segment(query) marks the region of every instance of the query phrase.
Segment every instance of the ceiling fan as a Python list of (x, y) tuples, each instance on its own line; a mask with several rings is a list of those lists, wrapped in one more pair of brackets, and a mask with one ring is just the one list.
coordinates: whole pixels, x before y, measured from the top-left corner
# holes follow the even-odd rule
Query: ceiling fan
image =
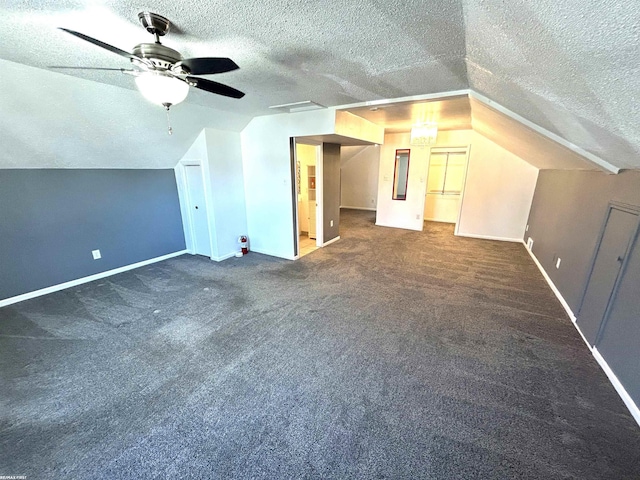
[(160, 38), (169, 32), (171, 23), (166, 17), (150, 12), (141, 12), (137, 15), (144, 28), (155, 37), (155, 43), (143, 43), (136, 45), (130, 53), (78, 32), (64, 28), (60, 29), (81, 39), (129, 59), (135, 68), (129, 69), (82, 67), (50, 67), (61, 69), (113, 70), (134, 76), (138, 88), (145, 98), (164, 107), (168, 112), (170, 106), (183, 102), (191, 86), (212, 93), (238, 99), (243, 97), (245, 93), (226, 85), (193, 75), (207, 75), (232, 71), (240, 68), (232, 59), (219, 57), (183, 58), (179, 52), (161, 44)]

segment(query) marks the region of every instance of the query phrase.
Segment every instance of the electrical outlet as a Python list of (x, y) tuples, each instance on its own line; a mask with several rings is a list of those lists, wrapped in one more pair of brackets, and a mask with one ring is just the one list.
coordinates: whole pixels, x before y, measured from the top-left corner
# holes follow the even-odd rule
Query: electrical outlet
[(561, 259), (559, 256), (556, 261), (556, 269), (559, 269), (561, 263)]
[(332, 219), (330, 222), (330, 226), (333, 227), (334, 223)]
[(532, 250), (533, 245), (534, 241), (530, 236), (527, 241), (527, 248), (530, 250)]
[(95, 250), (92, 250), (92, 255), (94, 260), (102, 259), (101, 258), (101, 253), (99, 249)]
[(528, 232), (529, 228), (529, 226), (527, 223), (525, 231)]
[(416, 220), (419, 220), (420, 219), (420, 215), (418, 214), (416, 214)]

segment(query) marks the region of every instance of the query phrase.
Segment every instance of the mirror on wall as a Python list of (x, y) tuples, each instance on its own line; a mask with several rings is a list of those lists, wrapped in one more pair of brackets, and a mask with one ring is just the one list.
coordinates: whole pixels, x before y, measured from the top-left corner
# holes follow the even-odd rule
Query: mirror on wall
[(395, 154), (395, 164), (393, 188), (392, 199), (395, 200), (406, 200), (406, 197), (408, 178), (410, 151), (409, 149), (398, 149)]

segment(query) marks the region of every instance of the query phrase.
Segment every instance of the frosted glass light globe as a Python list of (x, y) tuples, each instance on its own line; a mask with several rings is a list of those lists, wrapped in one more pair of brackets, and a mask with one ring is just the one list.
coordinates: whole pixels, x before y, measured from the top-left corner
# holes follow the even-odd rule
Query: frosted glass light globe
[(166, 104), (175, 105), (181, 103), (187, 97), (189, 90), (189, 85), (182, 81), (167, 75), (161, 73), (151, 72), (145, 72), (135, 78), (136, 85), (143, 96), (151, 102), (162, 106)]

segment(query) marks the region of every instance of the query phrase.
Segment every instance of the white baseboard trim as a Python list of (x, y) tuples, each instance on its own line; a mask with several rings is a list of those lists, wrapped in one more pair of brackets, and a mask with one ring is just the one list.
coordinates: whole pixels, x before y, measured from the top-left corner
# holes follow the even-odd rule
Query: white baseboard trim
[(375, 211), (378, 210), (374, 207), (369, 207), (349, 206), (340, 206), (341, 209), (351, 209), (358, 210), (371, 211)]
[(394, 228), (422, 232), (423, 230), (423, 224), (424, 223), (420, 222), (420, 228), (411, 227), (405, 226), (392, 225), (381, 223), (380, 223), (376, 221), (375, 225), (377, 226), (389, 228)]
[(576, 318), (572, 318), (572, 322), (574, 326), (580, 335), (586, 346), (591, 350), (594, 348), (589, 342), (584, 335), (579, 326), (577, 323), (577, 319)]
[(574, 326), (598, 363), (609, 379), (616, 391), (619, 395), (633, 417), (640, 427), (640, 410), (619, 380), (595, 346), (590, 345), (576, 321), (576, 317), (569, 306), (540, 263), (531, 250), (528, 249), (525, 242), (523, 241), (524, 246), (539, 269), (550, 287), (558, 299), (569, 316)]
[(637, 423), (640, 427), (640, 410), (636, 404), (605, 360), (598, 351), (596, 347), (593, 347), (592, 354), (607, 376), (626, 406)]
[(508, 242), (512, 242), (521, 243), (523, 239), (519, 238), (513, 238), (484, 235), (472, 234), (462, 233), (459, 232), (454, 234), (457, 236), (471, 238), (487, 240), (492, 240)]
[(96, 280), (141, 267), (147, 265), (165, 260), (188, 253), (187, 249), (172, 253), (121, 267), (63, 283), (23, 294), (5, 299), (0, 300), (0, 307), (6, 306), (26, 300), (69, 288)]
[(275, 253), (270, 251), (264, 250), (257, 248), (253, 248), (253, 246), (249, 252), (253, 252), (278, 258), (280, 258), (288, 260), (294, 260), (298, 257), (282, 255), (281, 253)]
[[(532, 251), (528, 249), (526, 243), (522, 240), (520, 240), (529, 254), (540, 271), (553, 292), (558, 299), (568, 315), (572, 322), (576, 323), (576, 317), (568, 304), (545, 270)], [(582, 335), (582, 332), (579, 333)]]
[(336, 237), (328, 241), (323, 243), (322, 247), (325, 247), (340, 240), (341, 237), (339, 236)]
[(235, 257), (236, 252), (235, 251), (219, 257), (210, 257), (211, 260), (218, 262), (228, 259), (232, 257)]

